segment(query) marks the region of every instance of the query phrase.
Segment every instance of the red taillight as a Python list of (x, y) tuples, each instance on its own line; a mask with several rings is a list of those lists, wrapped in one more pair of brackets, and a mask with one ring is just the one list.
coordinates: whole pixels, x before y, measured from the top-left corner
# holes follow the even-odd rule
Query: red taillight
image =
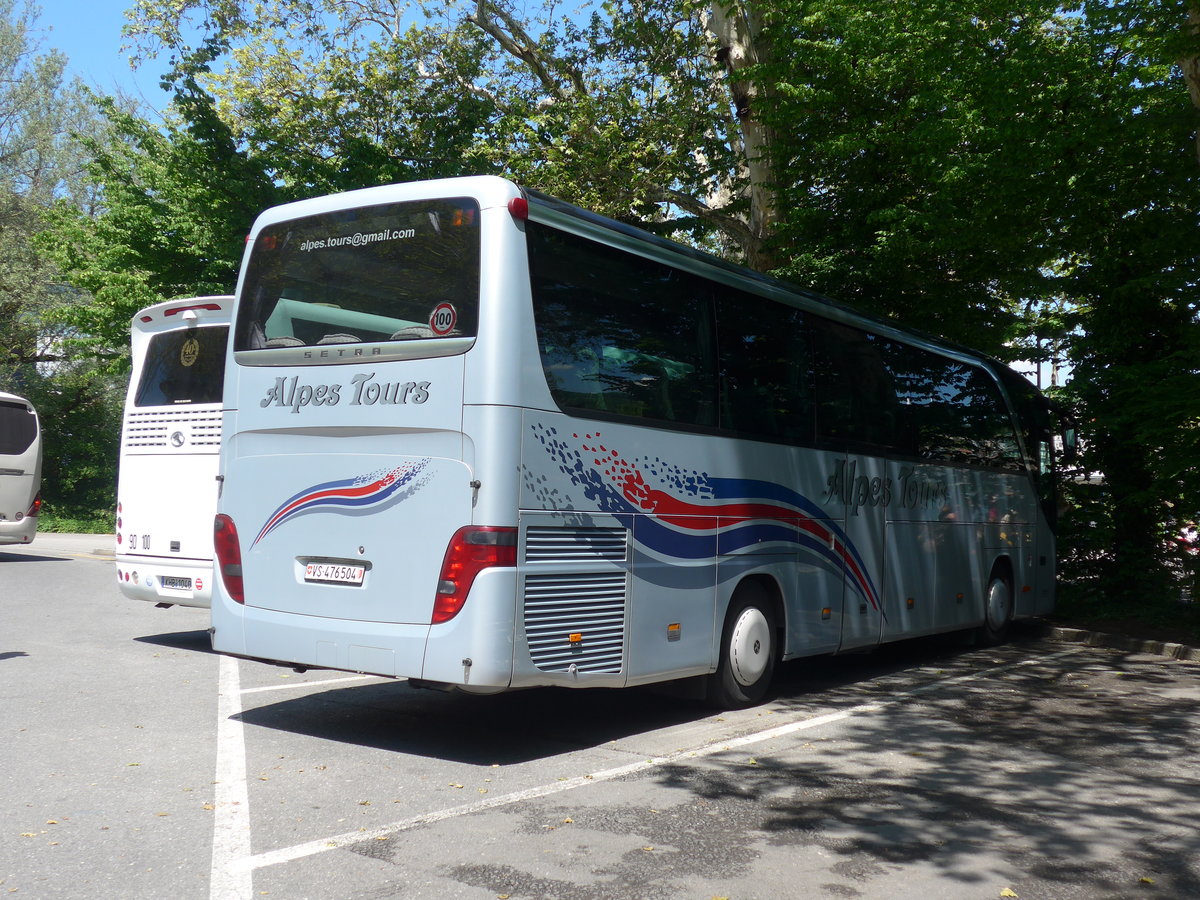
[(245, 604), (240, 545), (237, 530), (231, 517), (219, 513), (214, 520), (214, 549), (219, 569), (225, 589), (231, 599), (240, 604)]
[(479, 526), (468, 526), (459, 529), (450, 540), (438, 581), (432, 617), (432, 624), (444, 623), (454, 618), (461, 610), (476, 576), (487, 567), (515, 567), (517, 558), (517, 532), (516, 528)]
[(40, 508), (43, 502), (39, 492), (35, 497), (33, 502), (26, 514), (27, 517), (35, 517), (39, 514)]
[(513, 218), (520, 221), (524, 221), (528, 219), (529, 215), (529, 206), (528, 201), (524, 196), (512, 198), (508, 203), (508, 209)]

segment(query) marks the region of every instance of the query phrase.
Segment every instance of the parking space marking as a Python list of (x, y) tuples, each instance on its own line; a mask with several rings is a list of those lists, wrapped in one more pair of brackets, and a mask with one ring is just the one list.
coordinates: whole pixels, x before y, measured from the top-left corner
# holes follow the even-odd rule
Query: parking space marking
[(249, 900), (252, 896), (252, 870), (242, 863), (252, 853), (244, 733), (241, 718), (242, 709), (238, 660), (222, 655), (220, 659), (218, 704), (217, 753), (215, 779), (213, 844), (210, 883), (210, 900)]
[(861, 704), (843, 710), (796, 721), (688, 750), (682, 750), (597, 772), (403, 819), (375, 828), (352, 831), (230, 861), (230, 869), (249, 876), (254, 870), (284, 863), (355, 844), (383, 838), (417, 827), (613, 780), (681, 761), (701, 758), (768, 741), (902, 704), (918, 696), (946, 686), (968, 682), (999, 673), (1051, 661), (1080, 652), (1081, 648), (1076, 647), (1051, 654), (950, 677), (895, 693), (889, 699)]
[(326, 679), (318, 681), (303, 681), (291, 682), (244, 689), (239, 693), (245, 695), (268, 692), (288, 690), (296, 690), (313, 687), (322, 687), (353, 682), (362, 682), (366, 680), (375, 680), (380, 682), (395, 681), (394, 679), (365, 675), (355, 675), (351, 676)]

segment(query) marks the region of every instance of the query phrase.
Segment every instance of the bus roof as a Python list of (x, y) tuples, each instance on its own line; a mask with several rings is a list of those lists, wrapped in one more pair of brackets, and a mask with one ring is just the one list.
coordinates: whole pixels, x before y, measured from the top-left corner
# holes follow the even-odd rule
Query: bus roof
[(154, 330), (165, 323), (171, 326), (189, 321), (202, 321), (206, 324), (227, 324), (230, 320), (234, 298), (230, 295), (212, 295), (171, 300), (158, 303), (144, 308), (134, 315), (131, 321), (131, 330)]

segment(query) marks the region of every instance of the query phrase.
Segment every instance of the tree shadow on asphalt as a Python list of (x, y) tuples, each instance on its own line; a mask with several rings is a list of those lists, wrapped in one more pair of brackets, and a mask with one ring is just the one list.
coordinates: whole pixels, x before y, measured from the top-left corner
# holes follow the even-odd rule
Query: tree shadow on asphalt
[[(852, 896), (874, 879), (908, 865), (936, 871), (939, 879), (979, 887), (1023, 873), (1010, 887), (1021, 897), (1103, 898), (1200, 896), (1200, 840), (1192, 824), (1200, 785), (1198, 721), (1200, 700), (1191, 671), (1164, 671), (1173, 662), (1116, 654), (1099, 657), (1094, 653), (1058, 654), (960, 683), (952, 689), (911, 692), (870, 714), (850, 717), (831, 731), (791, 745), (775, 756), (763, 748), (749, 764), (746, 753), (716, 758), (725, 765), (698, 767), (676, 766), (658, 772), (661, 782), (708, 804), (729, 804), (759, 811), (751, 828), (768, 843), (810, 849), (831, 860), (830, 877)], [(863, 702), (868, 684), (847, 682), (830, 699)], [(885, 675), (874, 686), (904, 688)], [(981, 853), (995, 869), (980, 868)]]

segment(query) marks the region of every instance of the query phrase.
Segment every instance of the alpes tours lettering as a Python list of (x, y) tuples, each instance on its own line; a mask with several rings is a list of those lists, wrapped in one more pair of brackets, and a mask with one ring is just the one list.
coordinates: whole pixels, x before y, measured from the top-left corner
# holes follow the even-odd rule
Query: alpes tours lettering
[(858, 460), (840, 460), (827, 480), (824, 503), (837, 499), (856, 516), (863, 507), (887, 507), (897, 499), (901, 508), (914, 509), (920, 507), (945, 506), (949, 501), (949, 489), (945, 482), (935, 481), (914, 466), (901, 467), (895, 485), (891, 477), (858, 475)]
[(431, 382), (378, 382), (374, 372), (355, 375), (352, 379), (350, 388), (343, 393), (344, 387), (341, 383), (327, 384), (313, 384), (301, 383), (300, 376), (285, 377), (279, 376), (260, 401), (260, 406), (264, 408), (272, 406), (291, 409), (293, 414), (297, 414), (306, 407), (333, 406), (339, 405), (345, 396), (349, 398), (347, 405), (356, 406), (423, 404), (429, 399)]

